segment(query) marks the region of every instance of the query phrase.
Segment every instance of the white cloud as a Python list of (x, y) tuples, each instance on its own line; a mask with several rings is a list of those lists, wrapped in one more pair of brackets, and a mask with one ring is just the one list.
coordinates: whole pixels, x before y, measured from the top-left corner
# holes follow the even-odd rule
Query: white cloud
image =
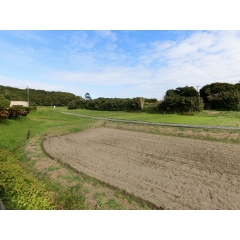
[(38, 31), (27, 31), (23, 30), (19, 31), (20, 30), (16, 31), (8, 31), (6, 32), (12, 35), (17, 38), (29, 41), (29, 40), (32, 41), (41, 43), (45, 43), (45, 44), (47, 43), (46, 38), (42, 37), (39, 33), (38, 35)]
[[(190, 37), (180, 40), (149, 43), (148, 47), (139, 52), (135, 53), (138, 57), (134, 63), (134, 57), (129, 56), (128, 52), (122, 52), (120, 57), (132, 63), (128, 66), (124, 66), (123, 62), (119, 61), (117, 52), (101, 53), (106, 57), (114, 62), (109, 61), (109, 63), (98, 68), (97, 59), (100, 53), (90, 53), (89, 60), (85, 55), (85, 59), (91, 66), (91, 71), (58, 71), (51, 74), (50, 79), (57, 79), (66, 83), (77, 83), (87, 85), (91, 88), (101, 87), (102, 92), (101, 96), (107, 95), (112, 97), (121, 95), (127, 97), (137, 96), (154, 97), (160, 99), (169, 88), (174, 88), (187, 85), (196, 87), (218, 81), (234, 83), (238, 82), (240, 77), (240, 71), (239, 67), (240, 61), (240, 40), (238, 32), (226, 31), (222, 32), (218, 31), (202, 32), (194, 32)], [(108, 92), (108, 88), (115, 88), (115, 91)], [(124, 92), (118, 92), (118, 88), (125, 89)], [(106, 90), (102, 89), (104, 86)]]
[(100, 86), (121, 86), (125, 84), (139, 84), (142, 79), (145, 79), (146, 83), (150, 81), (151, 71), (142, 66), (138, 66), (134, 67), (105, 67), (101, 71), (81, 72), (72, 72), (52, 71), (49, 75), (50, 80), (59, 81), (67, 83), (79, 83)]
[(240, 63), (240, 39), (237, 34), (230, 31), (222, 32), (197, 32), (188, 38), (175, 43), (171, 47), (166, 50), (161, 48), (164, 43), (160, 43), (160, 48), (162, 50), (158, 52), (158, 58), (161, 62), (163, 57), (168, 68), (159, 67), (160, 76), (167, 81), (172, 81), (172, 85), (177, 87), (178, 83), (185, 82), (191, 85), (195, 84), (196, 80), (201, 82), (203, 84), (219, 81), (231, 82), (233, 83), (237, 81), (237, 74), (240, 78), (240, 70), (238, 67)]
[(115, 33), (111, 31), (107, 30), (99, 30), (95, 31), (97, 35), (101, 37), (102, 38), (107, 38), (109, 40), (113, 41), (113, 42), (117, 40), (117, 37)]

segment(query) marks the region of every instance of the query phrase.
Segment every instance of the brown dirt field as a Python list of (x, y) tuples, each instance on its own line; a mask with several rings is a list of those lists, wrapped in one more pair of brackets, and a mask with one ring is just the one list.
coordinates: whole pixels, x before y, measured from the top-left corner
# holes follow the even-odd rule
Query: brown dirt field
[(67, 164), (78, 171), (123, 190), (132, 195), (148, 201), (161, 208), (168, 209), (240, 209), (240, 146), (232, 144), (211, 142), (209, 141), (166, 136), (162, 136), (154, 134), (115, 129), (101, 127), (94, 129), (90, 129), (82, 132), (69, 134), (68, 135), (46, 138), (43, 142), (43, 148), (51, 157)]

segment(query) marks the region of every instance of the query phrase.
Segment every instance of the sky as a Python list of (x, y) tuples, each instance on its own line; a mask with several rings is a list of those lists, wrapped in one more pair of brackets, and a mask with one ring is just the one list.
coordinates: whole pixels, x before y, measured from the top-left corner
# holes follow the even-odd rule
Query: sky
[(40, 89), (48, 91), (57, 91), (70, 92), (82, 97), (88, 91), (93, 99), (100, 97), (119, 98), (130, 98), (135, 97), (156, 98), (160, 101), (168, 89), (174, 89), (178, 87), (193, 86), (199, 90), (202, 86), (215, 82), (226, 82), (235, 84), (240, 81), (240, 31), (190, 30), (118, 30), (114, 31), (108, 30), (44, 30), (0, 30), (0, 85), (15, 87), (23, 89), (27, 87), (34, 89)]

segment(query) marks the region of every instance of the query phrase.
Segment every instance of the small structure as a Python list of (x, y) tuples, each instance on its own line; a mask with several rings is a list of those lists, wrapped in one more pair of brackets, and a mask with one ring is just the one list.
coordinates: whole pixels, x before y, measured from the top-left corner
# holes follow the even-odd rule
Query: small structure
[(92, 100), (90, 95), (91, 94), (87, 93), (85, 95), (85, 100)]
[(25, 101), (11, 101), (10, 103), (10, 107), (17, 106), (29, 107), (29, 102)]

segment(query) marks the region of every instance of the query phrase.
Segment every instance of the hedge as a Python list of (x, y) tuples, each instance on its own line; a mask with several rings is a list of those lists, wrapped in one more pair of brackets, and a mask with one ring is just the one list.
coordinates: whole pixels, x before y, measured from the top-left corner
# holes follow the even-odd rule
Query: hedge
[(4, 204), (5, 209), (26, 210), (48, 210), (55, 209), (53, 202), (53, 194), (45, 189), (45, 186), (34, 178), (26, 173), (21, 167), (17, 159), (10, 153), (4, 150), (0, 150), (0, 198)]

